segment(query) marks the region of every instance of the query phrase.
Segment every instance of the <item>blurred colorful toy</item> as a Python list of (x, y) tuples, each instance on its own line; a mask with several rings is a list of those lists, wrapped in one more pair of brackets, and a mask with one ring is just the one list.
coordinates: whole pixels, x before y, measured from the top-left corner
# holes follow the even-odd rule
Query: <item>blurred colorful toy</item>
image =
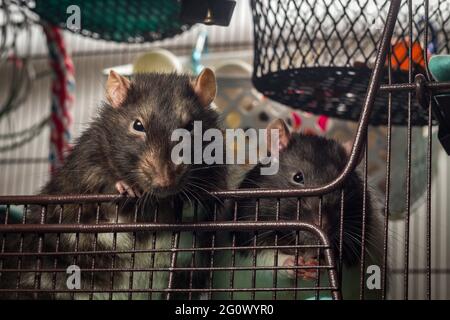
[(218, 109), (223, 115), (226, 127), (231, 128), (241, 128), (245, 129), (249, 128), (264, 129), (271, 120), (278, 118), (284, 119), (292, 131), (314, 134), (324, 134), (329, 128), (331, 124), (331, 120), (325, 116), (318, 116), (305, 112), (295, 110), (271, 100), (265, 97), (254, 89), (251, 80), (252, 67), (250, 65), (240, 61), (231, 61), (221, 65), (216, 68), (216, 72), (219, 90), (215, 102)]
[[(409, 68), (409, 63), (410, 59), (408, 58), (409, 54), (410, 44), (410, 39), (406, 39), (398, 42), (393, 45), (392, 50), (391, 61), (391, 65), (394, 70), (400, 69), (401, 71), (408, 72)], [(419, 66), (423, 69), (425, 69), (424, 51), (422, 47), (418, 41), (414, 41), (411, 48), (412, 54), (411, 58), (414, 65)], [(428, 57), (432, 56), (428, 49)]]

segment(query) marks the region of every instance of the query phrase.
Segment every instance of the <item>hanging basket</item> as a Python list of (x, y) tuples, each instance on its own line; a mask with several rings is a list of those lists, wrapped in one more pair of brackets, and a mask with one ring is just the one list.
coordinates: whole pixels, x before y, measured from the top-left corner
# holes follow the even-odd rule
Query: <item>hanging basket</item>
[[(252, 11), (254, 23), (254, 63), (253, 84), (261, 93), (278, 102), (310, 112), (349, 120), (358, 121), (377, 52), (377, 48), (387, 16), (390, 0), (251, 0)], [(430, 1), (429, 12), (429, 42), (426, 48), (422, 48), (426, 25), (424, 1), (414, 1), (413, 38), (409, 37), (408, 2), (403, 2), (392, 41), (391, 55), (392, 83), (409, 83), (408, 69), (411, 62), (413, 75), (419, 73), (425, 73), (425, 64), (424, 49), (428, 50), (429, 54), (450, 52), (450, 4), (448, 0)], [(404, 92), (396, 92), (392, 97), (392, 124), (405, 125), (408, 119), (408, 94)], [(387, 124), (388, 118), (388, 94), (380, 92), (375, 101), (370, 123), (374, 125)], [(428, 123), (428, 112), (418, 105), (413, 96), (411, 120), (412, 125), (424, 125)], [(408, 49), (411, 44), (413, 53), (412, 62), (408, 57)], [(388, 83), (388, 72), (386, 72), (382, 83)]]
[[(118, 0), (36, 0), (34, 5), (31, 9), (39, 15), (43, 20), (89, 37), (118, 42), (138, 43), (155, 41), (170, 37), (183, 32), (189, 29), (190, 25), (184, 23), (179, 20), (180, 10), (181, 6), (179, 1), (175, 0), (130, 0), (126, 1)], [(67, 20), (72, 13), (67, 12), (69, 7), (74, 5), (80, 8), (81, 25), (79, 30), (67, 25)]]

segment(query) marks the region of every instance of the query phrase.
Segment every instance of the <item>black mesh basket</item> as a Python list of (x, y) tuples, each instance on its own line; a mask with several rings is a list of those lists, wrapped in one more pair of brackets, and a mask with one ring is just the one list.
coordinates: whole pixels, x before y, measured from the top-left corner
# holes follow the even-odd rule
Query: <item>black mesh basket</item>
[[(253, 82), (256, 88), (266, 96), (281, 103), (310, 112), (350, 120), (358, 120), (377, 52), (377, 47), (387, 16), (390, 1), (379, 0), (251, 0), (254, 23), (254, 48), (255, 52)], [(386, 69), (391, 63), (393, 83), (411, 82), (409, 72), (411, 67), (411, 77), (418, 73), (426, 74), (426, 59), (433, 54), (449, 52), (450, 16), (450, 2), (446, 0), (429, 1), (428, 44), (424, 44), (424, 36), (427, 25), (424, 18), (426, 13), (423, 1), (412, 1), (414, 16), (409, 24), (408, 1), (403, 1), (392, 41), (390, 58), (386, 60)], [(399, 92), (393, 95), (391, 124), (406, 125), (408, 117), (408, 92)], [(386, 124), (388, 120), (387, 93), (380, 93), (376, 99), (370, 123), (374, 125)], [(427, 125), (428, 112), (422, 108), (414, 101), (411, 111), (411, 125)], [(412, 54), (411, 65), (407, 55), (411, 47)], [(384, 83), (388, 82), (388, 75), (385, 71)]]

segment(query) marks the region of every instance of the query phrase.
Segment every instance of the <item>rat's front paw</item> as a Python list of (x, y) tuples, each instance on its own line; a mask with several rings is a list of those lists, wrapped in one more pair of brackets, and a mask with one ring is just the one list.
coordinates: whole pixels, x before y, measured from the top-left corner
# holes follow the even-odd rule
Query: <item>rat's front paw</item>
[(135, 190), (125, 182), (123, 181), (118, 181), (117, 183), (116, 181), (115, 187), (118, 192), (123, 195), (127, 195), (131, 197), (139, 197), (141, 196), (141, 192), (138, 190), (137, 189)]
[[(318, 273), (318, 269), (312, 269), (314, 268), (309, 269), (297, 268), (291, 268), (286, 270), (289, 277), (295, 278), (297, 273), (298, 278), (302, 280), (316, 280)], [(295, 256), (290, 256), (285, 259), (282, 266), (287, 267), (292, 267), (319, 266), (319, 261), (315, 258), (308, 258), (306, 261), (303, 256), (299, 256), (296, 264), (295, 260)]]

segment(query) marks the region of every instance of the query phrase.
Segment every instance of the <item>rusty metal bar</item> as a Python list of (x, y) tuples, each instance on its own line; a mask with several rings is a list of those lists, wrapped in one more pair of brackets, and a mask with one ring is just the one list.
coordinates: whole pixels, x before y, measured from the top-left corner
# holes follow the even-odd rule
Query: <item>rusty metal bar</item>
[(250, 221), (243, 221), (241, 222), (214, 222), (185, 223), (171, 224), (149, 223), (139, 223), (135, 224), (131, 223), (111, 223), (94, 225), (88, 224), (16, 224), (0, 225), (0, 233), (112, 233), (135, 232), (145, 231), (149, 232), (156, 231), (154, 232), (170, 231), (179, 232), (196, 230), (197, 231), (242, 231), (265, 230), (276, 230), (280, 231), (287, 230), (303, 230), (312, 232), (324, 236), (323, 231), (314, 225), (302, 222), (292, 221), (281, 221), (277, 222), (267, 221), (254, 222)]
[[(385, 92), (395, 92), (408, 91), (412, 91), (416, 90), (416, 84), (411, 82), (411, 83), (382, 84), (380, 87), (380, 91)], [(431, 82), (427, 81), (423, 83), (424, 87), (424, 88), (431, 92), (438, 93), (439, 91), (446, 90), (450, 89), (450, 82)]]
[[(408, 108), (407, 125), (407, 155), (406, 178), (406, 213), (404, 219), (405, 226), (404, 237), (404, 277), (403, 281), (404, 291), (404, 300), (408, 300), (409, 286), (409, 275), (408, 271), (409, 267), (410, 229), (411, 199), (411, 178), (412, 156), (412, 127), (411, 123), (412, 115), (412, 92), (408, 92), (408, 99), (407, 104)], [(408, 17), (409, 15), (408, 30), (409, 38), (412, 39), (413, 33), (412, 8), (412, 0), (407, 0), (408, 10)], [(408, 80), (411, 84), (413, 79), (412, 70), (412, 63), (408, 63)], [(411, 43), (408, 47), (408, 57), (409, 61), (412, 61), (412, 47)]]
[[(127, 268), (97, 268), (93, 270), (90, 268), (80, 269), (81, 272), (150, 272), (148, 271), (157, 272), (166, 272), (170, 269), (162, 267), (154, 267), (152, 268), (133, 268), (135, 269)], [(299, 270), (322, 269), (329, 270), (335, 267), (331, 265), (321, 265), (319, 266), (259, 266), (255, 268), (259, 271), (264, 270), (274, 271), (277, 270)], [(195, 271), (239, 271), (256, 270), (252, 267), (237, 267), (201, 267), (195, 268)], [(42, 268), (36, 270), (41, 273), (66, 273), (68, 269), (62, 268)], [(2, 269), (2, 272), (7, 273), (17, 273), (15, 272), (24, 273), (29, 273), (32, 271), (37, 271), (34, 269)], [(190, 271), (193, 269), (190, 267), (174, 267), (169, 270), (176, 271)], [(131, 287), (130, 290), (134, 290)]]
[(364, 160), (363, 167), (364, 165), (363, 174), (363, 205), (362, 212), (361, 231), (361, 235), (360, 268), (360, 300), (364, 300), (365, 294), (364, 290), (365, 286), (365, 274), (366, 244), (367, 210), (368, 203), (367, 202), (367, 196), (368, 190), (367, 192), (368, 168), (368, 145), (367, 140), (368, 136), (366, 131), (365, 138), (366, 142), (364, 148)]
[[(209, 289), (213, 289), (212, 288), (214, 281), (214, 274), (213, 272), (209, 272)], [(210, 253), (210, 267), (214, 267), (215, 250), (211, 250)], [(215, 248), (216, 240), (216, 233), (211, 234), (211, 248), (213, 249)], [(218, 212), (217, 203), (214, 204), (213, 217), (213, 221), (216, 222), (217, 220), (217, 214)], [(211, 300), (212, 298), (212, 293), (210, 290), (208, 293), (208, 299)], [(200, 248), (195, 248), (198, 249)]]
[[(430, 98), (428, 109), (427, 152), (426, 160), (427, 164), (427, 184), (426, 207), (426, 263), (427, 267), (426, 280), (427, 287), (426, 298), (431, 301), (431, 288), (432, 284), (431, 275), (431, 227), (431, 205), (432, 171), (432, 116), (434, 107), (433, 106), (434, 100)], [(425, 0), (424, 4), (425, 8), (425, 12), (426, 22), (424, 36), (424, 43), (427, 44), (429, 37), (429, 1)], [(425, 46), (423, 52), (425, 61), (428, 61), (428, 51)], [(425, 65), (428, 79), (431, 79), (431, 75), (427, 62)]]
[[(326, 291), (334, 291), (339, 288), (332, 286), (323, 286), (318, 288), (314, 287), (306, 287), (296, 288), (292, 287), (286, 288), (232, 288), (234, 289), (224, 288), (202, 289), (196, 288), (190, 289), (186, 288), (158, 289), (133, 289), (133, 293), (138, 293), (159, 292), (163, 293), (172, 292), (189, 292), (189, 291), (202, 293), (206, 291), (217, 292), (250, 292), (255, 291), (259, 292), (286, 291), (313, 291), (317, 290)], [(51, 289), (0, 289), (0, 292), (23, 293), (31, 293), (35, 292), (44, 293), (73, 293), (74, 290), (66, 289), (57, 289), (55, 292)], [(75, 291), (78, 293), (87, 293), (91, 292), (98, 293), (127, 293), (131, 290), (126, 289), (100, 290), (78, 289)]]
[[(385, 189), (384, 210), (383, 233), (383, 257), (382, 280), (382, 288), (381, 299), (386, 300), (387, 284), (388, 260), (388, 245), (389, 215), (391, 184), (391, 163), (392, 125), (391, 117), (392, 113), (392, 94), (393, 93), (389, 92), (388, 97), (388, 119), (386, 139), (386, 173), (385, 180), (386, 178)], [(390, 85), (392, 82), (392, 62), (391, 57), (392, 53), (390, 49), (388, 53), (388, 81)]]
[(262, 250), (279, 249), (279, 250), (296, 248), (299, 249), (326, 248), (328, 247), (325, 245), (301, 245), (298, 244), (294, 245), (282, 245), (276, 246), (272, 245), (238, 246), (233, 247), (229, 246), (218, 247), (214, 246), (208, 247), (164, 249), (147, 249), (125, 250), (116, 251), (110, 250), (85, 251), (61, 252), (62, 251), (54, 252), (39, 252), (41, 253), (33, 252), (6, 252), (0, 253), (0, 257), (22, 257), (39, 255), (40, 256), (45, 256), (84, 255), (109, 255), (114, 254), (118, 255), (125, 254), (132, 254), (159, 253), (176, 251), (179, 252), (206, 251), (227, 251), (234, 250), (238, 251), (257, 250)]

